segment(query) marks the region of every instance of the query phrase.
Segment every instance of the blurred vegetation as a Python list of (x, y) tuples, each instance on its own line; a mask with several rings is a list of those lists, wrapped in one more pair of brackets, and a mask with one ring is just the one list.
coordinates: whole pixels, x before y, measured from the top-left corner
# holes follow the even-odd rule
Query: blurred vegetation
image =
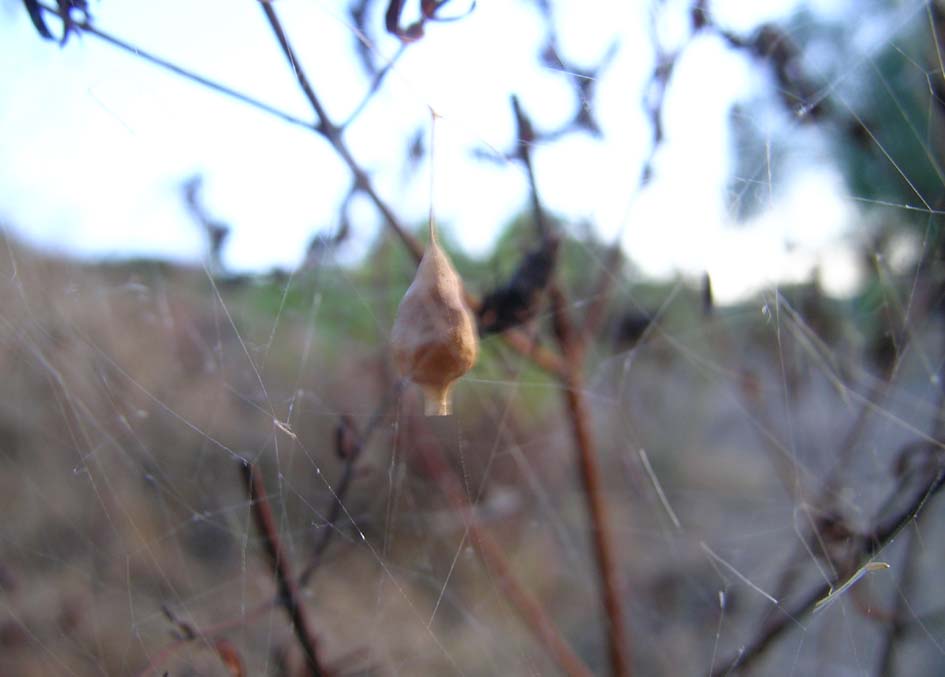
[[(239, 600), (265, 600), (272, 590), (247, 519), (232, 454), (261, 459), (294, 560), (304, 565), (332, 497), (321, 476), (335, 483), (342, 467), (332, 445), (341, 416), (363, 429), (395, 382), (385, 346), (395, 309), (415, 270), (401, 243), (382, 235), (363, 261), (342, 267), (328, 255), (294, 272), (255, 276), (209, 275), (207, 270), (142, 260), (95, 266), (49, 258), (10, 242), (0, 266), (0, 374), (6, 387), (0, 402), (1, 488), (6, 509), (27, 516), (5, 532), (0, 568), (20, 589), (7, 603), (83, 674), (125, 674), (168, 641), (167, 604), (203, 627), (240, 614)], [(827, 377), (835, 370), (858, 384), (884, 372), (870, 357), (869, 327), (855, 300), (829, 299), (813, 283), (784, 288), (734, 307), (706, 306), (702, 280), (638, 281), (628, 260), (604, 270), (607, 248), (580, 228), (559, 224), (563, 239), (558, 271), (575, 299), (570, 309), (579, 327), (602, 273), (620, 276), (585, 358), (594, 425), (615, 510), (634, 517), (619, 542), (638, 591), (635, 614), (644, 622), (665, 624), (694, 647), (714, 637), (714, 580), (695, 542), (718, 535), (758, 530), (776, 539), (753, 553), (783, 544), (779, 529), (751, 508), (781, 495), (765, 453), (759, 453), (754, 417), (772, 417), (784, 387), (798, 403), (827, 400), (832, 419), (793, 430), (798, 461), (829, 468), (830, 455), (820, 453), (850, 414)], [(413, 397), (408, 389), (391, 421), (371, 441), (345, 504), (347, 513), (314, 585), (312, 611), (334, 656), (363, 649), (363, 617), (378, 605), (397, 624), (372, 639), (372, 655), (407, 661), (404, 646), (425, 646), (414, 674), (441, 674), (445, 664), (395, 587), (363, 584), (387, 578), (373, 557), (351, 539), (351, 517), (397, 573), (413, 604), (434, 605), (448, 576), (451, 594), (436, 623), (452, 657), (469, 666), (487, 649), (495, 658), (476, 675), (519, 665), (517, 655), (462, 622), (472, 608), (483, 622), (500, 624), (513, 646), (529, 645), (501, 600), (492, 608), (488, 574), (453, 548), (461, 520), (444, 510), (435, 490), (410, 459)], [(602, 640), (587, 619), (586, 586), (594, 574), (585, 554), (586, 525), (557, 382), (508, 350), (497, 336), (484, 341), (481, 361), (456, 389), (457, 418), (437, 429), (450, 458), (477, 496), (477, 508), (573, 642), (594, 665)], [(473, 260), (450, 247), (467, 284), (480, 295), (506, 279), (534, 238), (531, 220), (523, 217), (508, 225), (491, 256)], [(682, 553), (659, 537), (662, 514), (627, 453), (644, 446), (691, 534)], [(262, 674), (271, 653), (292, 657), (294, 643), (278, 609), (237, 636), (248, 665)], [(39, 675), (51, 664), (31, 653), (17, 622), (0, 620), (0, 672)], [(525, 329), (539, 342), (552, 343), (545, 306)], [(208, 656), (196, 645), (169, 665), (195, 670)], [(673, 664), (685, 674), (705, 665), (700, 650), (680, 654)], [(77, 635), (39, 629), (60, 616), (84, 629)], [(660, 674), (666, 652), (643, 649), (640, 664)], [(908, 295), (913, 279), (907, 275), (888, 277), (885, 289)], [(646, 319), (640, 331), (626, 332), (629, 316)], [(539, 652), (529, 659), (552, 671)], [(273, 426), (275, 415), (294, 437)]]
[[(341, 266), (328, 248), (293, 271), (247, 276), (220, 271), (211, 245), (206, 269), (146, 261), (91, 265), (50, 257), (7, 240), (0, 273), (0, 506), (12, 519), (0, 540), (0, 586), (8, 613), (0, 616), (0, 674), (130, 674), (186, 633), (179, 617), (202, 628), (234, 618), (275, 593), (237, 476), (244, 458), (260, 462), (292, 565), (305, 566), (326, 529), (336, 536), (305, 595), (329, 661), (366, 655), (375, 665), (348, 670), (352, 674), (496, 674), (552, 674), (557, 668), (515, 620), (493, 573), (473, 560), (466, 518), (445, 504), (414, 452), (421, 443), (441, 445), (479, 519), (591, 669), (603, 671), (604, 639), (595, 603), (597, 577), (569, 425), (561, 406), (562, 384), (488, 336), (479, 363), (457, 389), (456, 416), (433, 423), (417, 416), (416, 390), (397, 391), (386, 343), (397, 307), (416, 267), (402, 244), (384, 230), (362, 261)], [(772, 95), (790, 122), (779, 137), (746, 123), (766, 118), (762, 110), (734, 118), (741, 151), (734, 184), (743, 218), (767, 201), (767, 161), (788, 168), (793, 143), (820, 144), (872, 221), (862, 246), (867, 281), (855, 299), (828, 298), (816, 280), (766, 291), (740, 304), (721, 308), (711, 302), (711, 280), (642, 281), (630, 260), (595, 238), (591, 228), (554, 220), (561, 242), (556, 272), (580, 328), (605, 276), (618, 280), (581, 358), (582, 386), (618, 531), (618, 557), (629, 595), (638, 674), (704, 674), (723, 644), (738, 652), (773, 610), (762, 594), (798, 573), (819, 580), (826, 565), (841, 571), (857, 534), (908, 482), (897, 469), (910, 448), (936, 438), (939, 427), (942, 281), (939, 240), (941, 113), (929, 24), (917, 13), (905, 33), (857, 66), (822, 55), (854, 52), (842, 24), (820, 25), (802, 13), (783, 27), (765, 27), (751, 44), (760, 56), (779, 54), (771, 96), (753, 103), (770, 113)], [(848, 669), (849, 647), (870, 647), (904, 623), (884, 623), (852, 606), (803, 620), (809, 643), (772, 648), (768, 675)], [(469, 289), (480, 297), (506, 282), (538, 239), (530, 215), (507, 223), (490, 256), (467, 257), (441, 229), (445, 245)], [(281, 609), (271, 607), (232, 633), (251, 674), (297, 674), (298, 652)], [(327, 523), (347, 461), (337, 440), (346, 430), (364, 432), (380, 413), (337, 522)], [(169, 674), (223, 674), (207, 643), (194, 642), (170, 663)], [(898, 232), (921, 232), (916, 259), (894, 268), (883, 261)], [(886, 609), (904, 595), (900, 579), (869, 580), (869, 602)], [(522, 329), (538, 344), (554, 344), (546, 302)], [(940, 598), (941, 578), (933, 565), (914, 574), (924, 597)], [(806, 532), (801, 516), (832, 522), (790, 563)], [(922, 529), (923, 554), (934, 566), (944, 530)], [(706, 556), (707, 542), (722, 551), (737, 580)]]
[(945, 81), (941, 68), (945, 19), (939, 2), (913, 12), (903, 24), (903, 4), (889, 0), (873, 0), (857, 10), (864, 29), (879, 36), (894, 32), (889, 38), (864, 42), (862, 30), (851, 30), (850, 21), (861, 21), (843, 13), (830, 22), (819, 19), (804, 7), (782, 25), (760, 27), (755, 39), (766, 36), (756, 58), (765, 61), (771, 79), (769, 90), (733, 113), (732, 122), (738, 150), (732, 185), (736, 213), (745, 220), (769, 205), (767, 176), (794, 172), (794, 154), (808, 156), (812, 149), (840, 171), (848, 189), (864, 213), (884, 213), (879, 230), (914, 229), (935, 239), (942, 224), (941, 217), (931, 212), (945, 208), (945, 175), (941, 161), (945, 154)]

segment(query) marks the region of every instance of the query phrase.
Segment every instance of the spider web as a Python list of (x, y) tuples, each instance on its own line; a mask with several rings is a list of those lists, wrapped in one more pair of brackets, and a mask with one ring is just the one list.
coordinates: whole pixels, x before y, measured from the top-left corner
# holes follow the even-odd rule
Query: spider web
[[(777, 16), (785, 30), (766, 43), (722, 3), (657, 3), (626, 27), (603, 9), (526, 3), (504, 10), (482, 7), (454, 23), (426, 23), (426, 36), (408, 48), (382, 31), (384, 6), (368, 3), (363, 19), (319, 2), (274, 3), (333, 118), (351, 120), (345, 136), (377, 189), (407, 222), (421, 223), (431, 199), (466, 285), (480, 297), (504, 282), (537, 238), (508, 94), (517, 93), (535, 135), (528, 147), (539, 199), (563, 243), (557, 273), (574, 324), (589, 327), (579, 381), (600, 466), (633, 669), (638, 674), (937, 674), (944, 653), (938, 489), (942, 481), (941, 154), (940, 63), (933, 3), (871, 4), (875, 14), (847, 41), (835, 38), (847, 10)], [(387, 335), (413, 266), (364, 192), (303, 165), (302, 152), (340, 160), (310, 129), (245, 140), (244, 152), (290, 168), (290, 183), (260, 179), (276, 195), (257, 222), (289, 223), (292, 265), (268, 275), (238, 273), (239, 248), (196, 267), (149, 260), (91, 264), (30, 249), (5, 226), (0, 272), (0, 494), (8, 518), (0, 540), (0, 667), (9, 674), (305, 674), (305, 658), (285, 610), (258, 521), (259, 505), (268, 505), (323, 665), (338, 674), (557, 674), (563, 665), (521, 618), (507, 572), (531, 595), (590, 673), (609, 673), (607, 618), (565, 396), (567, 385), (495, 336), (484, 337), (480, 363), (456, 388), (453, 417), (427, 420), (415, 388), (400, 384), (387, 355)], [(454, 60), (450, 92), (422, 49), (427, 42), (456, 40), (476, 20), (508, 39), (506, 78), (472, 56)], [(267, 53), (252, 58), (275, 82), (258, 95), (307, 120), (305, 102), (260, 17)], [(498, 223), (520, 216), (488, 261), (463, 254), (474, 226), (462, 215), (484, 201)], [(188, 217), (204, 227), (225, 218), (239, 243), (241, 210), (226, 204), (235, 184), (217, 184), (208, 170), (206, 190)], [(111, 105), (116, 78), (85, 94), (120, 127), (159, 145), (163, 130)], [(691, 158), (696, 138), (709, 134), (734, 147), (727, 184)], [(700, 81), (693, 64), (717, 52), (748, 74), (742, 86)], [(555, 348), (555, 311), (546, 297), (520, 330), (538, 347)], [(753, 293), (712, 302), (728, 270), (761, 268)], [(884, 183), (859, 174), (845, 184), (836, 139), (852, 153), (873, 153), (851, 166), (893, 175)], [(313, 190), (334, 196), (312, 200), (314, 217), (291, 215), (279, 197)], [(691, 108), (704, 88), (731, 92), (717, 110)], [(431, 103), (442, 114), (434, 158), (424, 143)], [(844, 296), (823, 291), (832, 273), (852, 259)], [(651, 60), (635, 71), (629, 42), (643, 35)], [(200, 152), (236, 163), (239, 154), (212, 138)], [(524, 85), (517, 59), (539, 63), (542, 79)], [(250, 494), (240, 474), (254, 466), (267, 495)], [(212, 30), (190, 25), (180, 60)], [(647, 247), (684, 252), (671, 262), (647, 263)], [(797, 205), (821, 179), (831, 200)], [(316, 47), (310, 18), (338, 29)], [(315, 218), (330, 224), (309, 244), (300, 233)], [(592, 50), (575, 33), (586, 25), (603, 37)], [(710, 12), (712, 30), (693, 30), (694, 11)], [(807, 221), (838, 230), (805, 240)], [(852, 215), (867, 225), (853, 230), (832, 225)], [(799, 47), (797, 57), (777, 57), (788, 38)], [(727, 259), (711, 247), (715, 235), (729, 248)], [(336, 50), (330, 73), (319, 49)]]

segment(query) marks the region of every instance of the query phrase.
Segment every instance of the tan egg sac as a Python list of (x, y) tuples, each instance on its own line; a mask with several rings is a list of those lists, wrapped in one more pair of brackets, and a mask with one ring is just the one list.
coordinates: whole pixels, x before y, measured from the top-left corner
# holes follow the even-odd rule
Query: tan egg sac
[(428, 247), (417, 269), (415, 277), (400, 304), (391, 336), (394, 359), (402, 375), (423, 387), (426, 402), (425, 415), (449, 415), (452, 409), (450, 392), (453, 383), (473, 366), (479, 350), (475, 322), (464, 302), (461, 282), (447, 255), (433, 239)]

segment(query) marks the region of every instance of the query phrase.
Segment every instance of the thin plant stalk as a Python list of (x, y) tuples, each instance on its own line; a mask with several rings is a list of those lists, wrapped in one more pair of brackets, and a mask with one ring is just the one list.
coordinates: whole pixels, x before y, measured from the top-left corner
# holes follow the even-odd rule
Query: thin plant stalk
[[(577, 453), (581, 479), (590, 520), (595, 558), (599, 576), (601, 597), (607, 620), (606, 631), (611, 672), (616, 677), (628, 677), (631, 673), (631, 656), (622, 606), (622, 598), (618, 577), (608, 508), (603, 495), (603, 484), (592, 433), (589, 413), (584, 394), (581, 370), (583, 348), (567, 310), (567, 302), (557, 282), (553, 278), (548, 287), (554, 332), (564, 359), (565, 369), (559, 376), (563, 387), (564, 404)], [(539, 197), (532, 164), (529, 143), (531, 126), (517, 99), (513, 96), (512, 105), (516, 120), (519, 141), (518, 156), (526, 169), (535, 221), (541, 237), (551, 237), (550, 226), (546, 221)]]
[(279, 592), (279, 601), (288, 613), (295, 635), (303, 651), (311, 677), (320, 677), (326, 674), (319, 659), (316, 641), (306, 614), (304, 606), (301, 602), (298, 584), (291, 574), (289, 563), (279, 538), (263, 481), (256, 466), (247, 462), (241, 468), (255, 523), (263, 538), (263, 543), (269, 564), (276, 579)]
[(592, 672), (560, 634), (540, 603), (521, 584), (515, 576), (502, 547), (480, 524), (476, 515), (470, 505), (462, 483), (446, 461), (440, 448), (435, 444), (421, 440), (417, 442), (416, 451), (427, 474), (441, 491), (453, 510), (460, 514), (479, 558), (498, 579), (501, 590), (526, 625), (557, 662), (564, 672), (573, 677), (590, 677)]

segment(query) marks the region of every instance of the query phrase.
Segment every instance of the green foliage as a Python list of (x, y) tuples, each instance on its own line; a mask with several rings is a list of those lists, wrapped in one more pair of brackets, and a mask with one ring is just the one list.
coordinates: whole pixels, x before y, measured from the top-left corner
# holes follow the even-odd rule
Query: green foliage
[(941, 112), (933, 99), (929, 81), (923, 68), (933, 44), (927, 22), (917, 21), (912, 23), (902, 39), (888, 43), (880, 54), (858, 72), (859, 97), (849, 135), (833, 136), (833, 147), (854, 197), (915, 207), (919, 211), (902, 216), (916, 217), (941, 201), (945, 184), (938, 155), (943, 140)]
[[(942, 102), (935, 99), (931, 79), (939, 69), (927, 13), (918, 11), (895, 34), (867, 49), (853, 45), (856, 33), (849, 30), (850, 15), (831, 24), (819, 20), (802, 10), (780, 27), (780, 34), (798, 50), (790, 71), (807, 84), (821, 110), (817, 116), (798, 116), (786, 106), (793, 96), (774, 83), (768, 95), (732, 111), (732, 128), (736, 143), (736, 167), (731, 183), (734, 214), (744, 221), (769, 204), (767, 174), (781, 175), (798, 146), (820, 145), (843, 175), (851, 196), (865, 204), (881, 205), (885, 203), (913, 208), (896, 210), (895, 217), (901, 226), (927, 221), (929, 210), (941, 208), (945, 184), (940, 157), (945, 144)], [(893, 9), (892, 3), (877, 2), (864, 16), (878, 23)], [(792, 116), (788, 124), (780, 123), (763, 129), (759, 125), (785, 115)], [(862, 53), (864, 58), (851, 61), (851, 56)]]

